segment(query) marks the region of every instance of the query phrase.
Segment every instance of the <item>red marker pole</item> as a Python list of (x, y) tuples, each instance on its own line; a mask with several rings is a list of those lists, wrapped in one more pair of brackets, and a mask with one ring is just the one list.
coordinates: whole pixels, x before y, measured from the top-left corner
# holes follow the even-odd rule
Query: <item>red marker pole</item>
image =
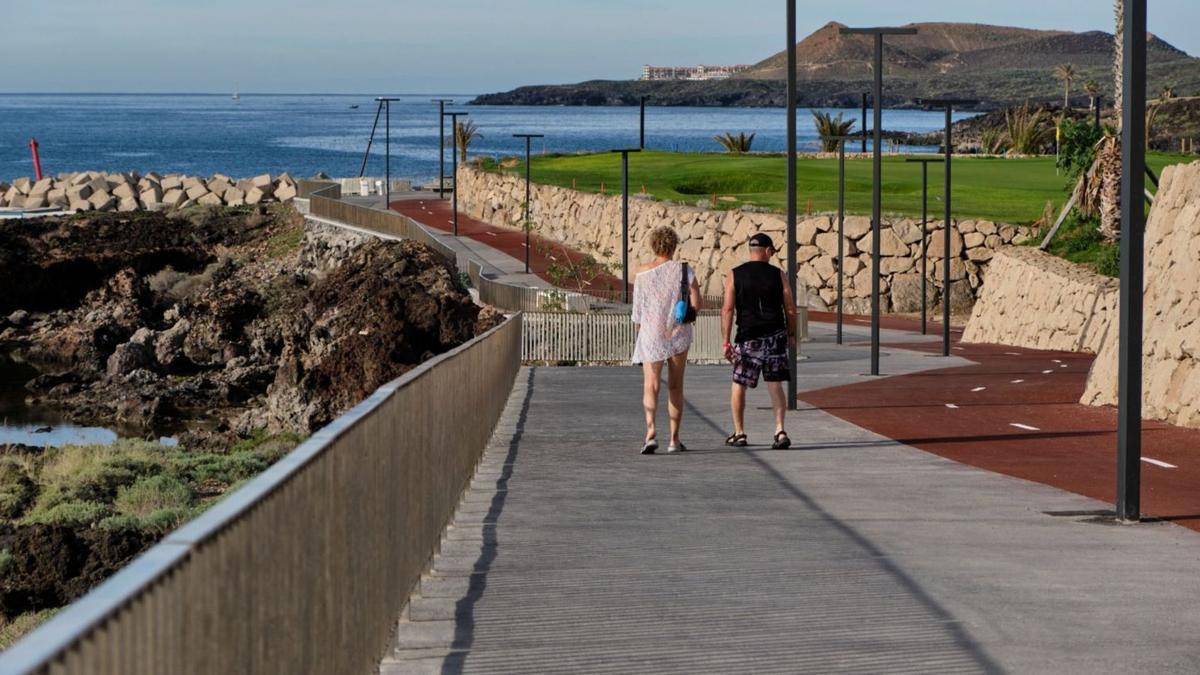
[(43, 177), (39, 154), (38, 150), (39, 146), (35, 138), (31, 138), (30, 145), (35, 172), (36, 176), (36, 180), (40, 181)]

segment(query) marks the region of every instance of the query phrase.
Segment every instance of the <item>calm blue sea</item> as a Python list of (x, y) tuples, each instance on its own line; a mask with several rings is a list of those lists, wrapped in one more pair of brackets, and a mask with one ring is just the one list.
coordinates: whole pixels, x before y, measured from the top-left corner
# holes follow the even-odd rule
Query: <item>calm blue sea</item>
[[(204, 175), (219, 172), (238, 177), (287, 171), (298, 178), (322, 172), (334, 176), (358, 176), (377, 104), (367, 95), (242, 95), (238, 101), (227, 95), (0, 94), (0, 180), (33, 174), (28, 144), (31, 136), (39, 140), (44, 171), (49, 174), (76, 170), (185, 172)], [(449, 96), (479, 125), (483, 137), (472, 148), (472, 153), (505, 154), (523, 152), (523, 142), (511, 137), (514, 132), (545, 133), (545, 141), (535, 141), (534, 152), (571, 152), (637, 146), (639, 109), (618, 107), (546, 107), (462, 106), (472, 95)], [(647, 108), (647, 146), (682, 151), (719, 151), (712, 137), (725, 132), (757, 133), (754, 150), (781, 151), (785, 148), (785, 114), (783, 109), (701, 108)], [(438, 148), (437, 108), (428, 95), (407, 95), (392, 104), (391, 125), (392, 175), (424, 180), (436, 177)], [(926, 131), (940, 128), (944, 120), (940, 112), (884, 111), (884, 129), (902, 131)], [(816, 137), (807, 111), (800, 111), (801, 148), (815, 149)], [(376, 142), (367, 167), (368, 176), (383, 174), (384, 143)], [(859, 111), (849, 110), (846, 115), (857, 118)]]

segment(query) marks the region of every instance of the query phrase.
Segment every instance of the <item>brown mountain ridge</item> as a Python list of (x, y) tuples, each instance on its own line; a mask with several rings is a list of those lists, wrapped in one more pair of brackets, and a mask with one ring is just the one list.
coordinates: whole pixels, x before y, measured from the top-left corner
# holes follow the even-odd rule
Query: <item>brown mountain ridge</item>
[[(1072, 105), (1078, 107), (1090, 103), (1083, 84), (1094, 79), (1105, 97), (1111, 95), (1114, 37), (1102, 31), (1076, 32), (958, 23), (918, 23), (916, 36), (889, 36), (885, 41), (885, 106), (914, 107), (918, 99), (948, 96), (980, 100), (979, 109), (993, 109), (1026, 101), (1062, 104), (1065, 89), (1053, 72), (1058, 65), (1069, 63), (1075, 65), (1076, 76), (1072, 84)], [(641, 96), (651, 96), (659, 106), (783, 106), (787, 100), (784, 85), (787, 51), (770, 56), (731, 80), (701, 81), (596, 80), (576, 84), (529, 86), (476, 98), (474, 104), (563, 105), (636, 105)], [(797, 43), (798, 104), (813, 107), (856, 107), (872, 76), (873, 36), (839, 34), (843, 25), (832, 21)], [(1153, 98), (1167, 85), (1179, 96), (1200, 96), (1200, 61), (1151, 34), (1149, 38), (1148, 93)]]

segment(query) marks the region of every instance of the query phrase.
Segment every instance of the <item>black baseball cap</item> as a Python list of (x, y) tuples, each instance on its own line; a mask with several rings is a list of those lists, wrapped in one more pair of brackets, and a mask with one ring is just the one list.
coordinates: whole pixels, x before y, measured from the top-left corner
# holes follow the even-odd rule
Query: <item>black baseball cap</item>
[(749, 242), (750, 247), (775, 249), (776, 250), (772, 240), (769, 236), (763, 233), (757, 233), (750, 237)]

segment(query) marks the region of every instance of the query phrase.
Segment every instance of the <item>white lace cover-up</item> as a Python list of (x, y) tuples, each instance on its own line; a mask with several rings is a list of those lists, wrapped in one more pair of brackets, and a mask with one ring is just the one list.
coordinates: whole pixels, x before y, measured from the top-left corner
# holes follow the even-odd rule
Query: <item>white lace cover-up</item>
[[(675, 303), (680, 299), (680, 284), (682, 272), (682, 261), (669, 261), (652, 269), (641, 272), (636, 276), (632, 309), (632, 321), (640, 326), (636, 339), (632, 360), (634, 364), (664, 361), (689, 349), (693, 339), (693, 325), (677, 323), (674, 314)], [(689, 265), (689, 288), (696, 278), (693, 268)]]

